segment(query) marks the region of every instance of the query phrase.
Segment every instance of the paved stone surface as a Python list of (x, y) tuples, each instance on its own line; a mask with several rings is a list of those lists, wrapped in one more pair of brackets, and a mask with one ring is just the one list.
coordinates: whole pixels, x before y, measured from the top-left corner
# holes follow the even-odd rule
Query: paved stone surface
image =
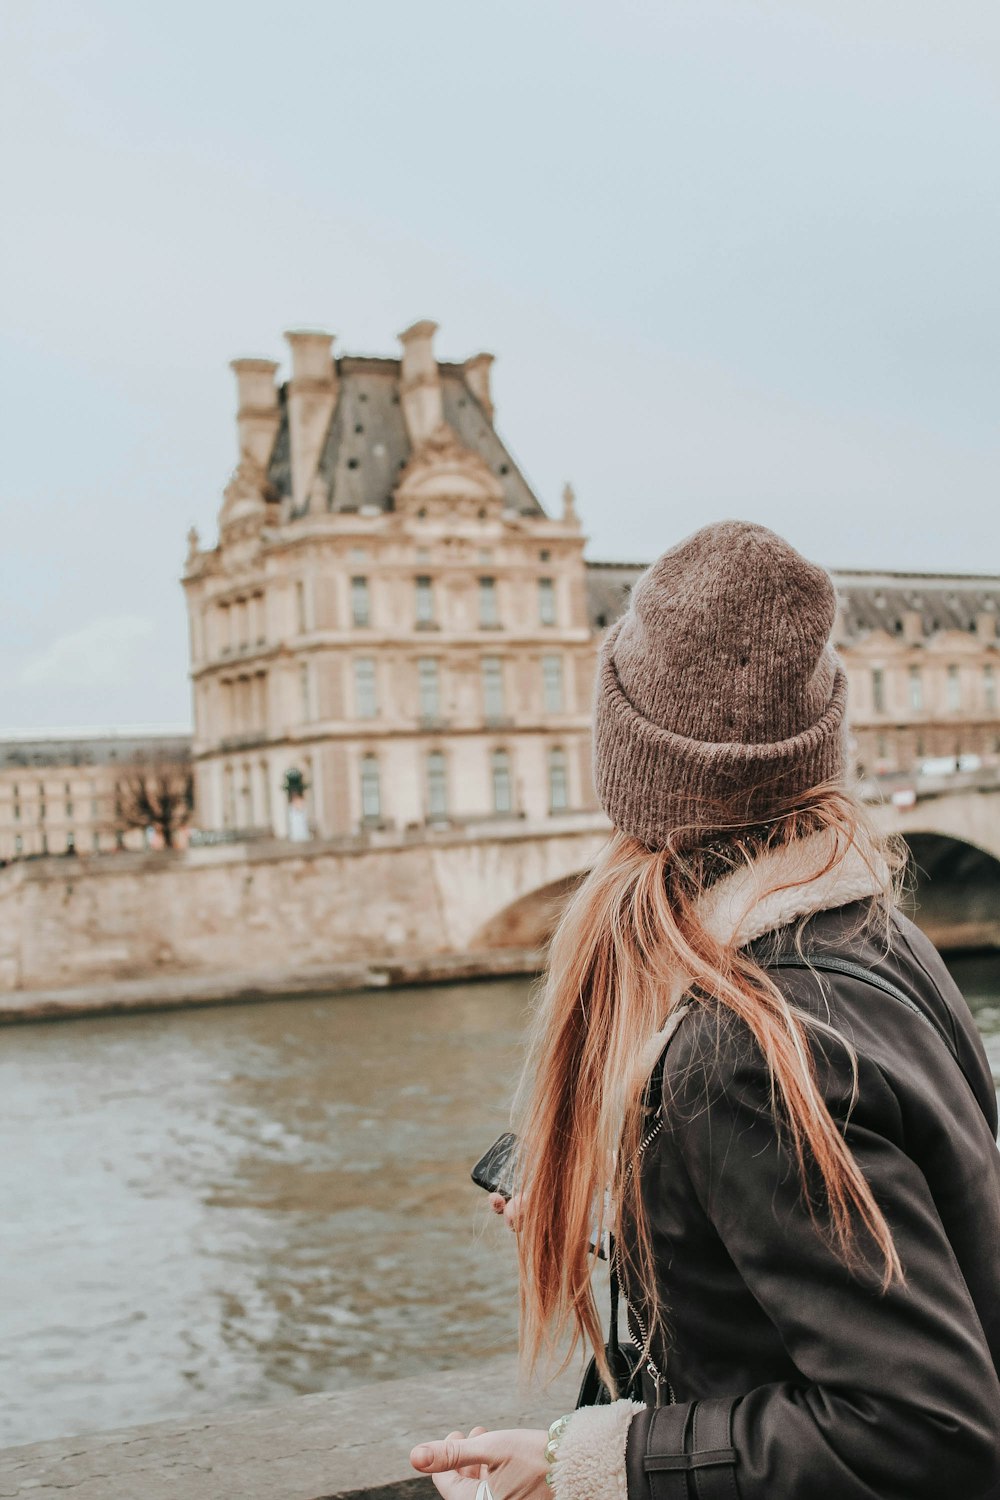
[(250, 1412), (233, 1412), (0, 1450), (0, 1497), (4, 1500), (208, 1500), (324, 1500), (349, 1495), (374, 1500), (428, 1500), (437, 1495), (430, 1480), (416, 1475), (407, 1462), (410, 1449), (419, 1440), (473, 1427), (545, 1426), (574, 1403), (580, 1372), (561, 1375), (547, 1389), (519, 1384), (515, 1355), (488, 1359), (475, 1367), (361, 1387), (344, 1393), (313, 1396)]

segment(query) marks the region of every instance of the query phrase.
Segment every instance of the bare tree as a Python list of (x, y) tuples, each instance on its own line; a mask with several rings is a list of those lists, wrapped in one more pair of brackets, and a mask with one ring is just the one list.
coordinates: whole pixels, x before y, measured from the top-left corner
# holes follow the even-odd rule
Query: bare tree
[(194, 793), (192, 768), (186, 759), (149, 759), (139, 754), (124, 770), (116, 786), (115, 821), (120, 828), (156, 829), (166, 849), (174, 847), (177, 831), (186, 824), (193, 808)]

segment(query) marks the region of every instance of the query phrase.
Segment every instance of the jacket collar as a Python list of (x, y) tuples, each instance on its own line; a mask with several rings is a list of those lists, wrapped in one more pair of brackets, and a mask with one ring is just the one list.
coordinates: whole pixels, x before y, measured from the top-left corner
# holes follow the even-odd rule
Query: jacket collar
[[(833, 830), (825, 830), (776, 849), (725, 876), (703, 894), (698, 903), (699, 914), (707, 931), (721, 943), (742, 948), (759, 938), (807, 916), (881, 894), (888, 885), (890, 871), (882, 855), (872, 846), (866, 851), (854, 841), (845, 846)], [(642, 1066), (648, 1072), (689, 1007), (682, 1001), (691, 984), (691, 976), (678, 972), (674, 977), (665, 1005), (666, 1022), (643, 1048)]]
[(834, 832), (826, 830), (773, 850), (757, 860), (726, 875), (704, 893), (699, 902), (699, 914), (708, 932), (720, 942), (742, 948), (760, 937), (807, 916), (880, 894), (888, 882), (888, 870), (882, 855), (873, 849), (866, 852), (854, 841), (843, 848)]

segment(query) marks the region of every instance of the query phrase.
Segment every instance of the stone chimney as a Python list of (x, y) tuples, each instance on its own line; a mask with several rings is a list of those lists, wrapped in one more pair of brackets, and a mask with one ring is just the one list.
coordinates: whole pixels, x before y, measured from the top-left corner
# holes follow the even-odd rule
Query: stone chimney
[(485, 352), (481, 352), (467, 360), (463, 367), (466, 382), (476, 399), (483, 408), (492, 423), (494, 415), (494, 407), (491, 395), (491, 367), (494, 362), (494, 355)]
[(976, 617), (976, 634), (979, 640), (985, 643), (991, 643), (997, 641), (997, 617), (995, 609), (991, 605), (978, 610)]
[(292, 372), (288, 387), (288, 408), (293, 506), (298, 507), (306, 501), (314, 478), (323, 442), (328, 430), (336, 399), (336, 376), (331, 354), (333, 336), (322, 332), (290, 331), (285, 334), (291, 353)]
[(922, 614), (920, 610), (911, 608), (904, 611), (902, 621), (902, 634), (904, 642), (908, 644), (922, 644), (924, 635)]
[(256, 358), (241, 358), (232, 361), (230, 367), (236, 376), (237, 386), (237, 419), (239, 455), (247, 454), (255, 464), (265, 469), (270, 458), (280, 421), (280, 414), (275, 376), (278, 367), (275, 361)]
[(402, 345), (401, 397), (404, 418), (412, 446), (418, 448), (444, 421), (440, 375), (433, 350), (433, 338), (438, 326), (433, 321), (424, 320), (414, 324), (398, 336)]

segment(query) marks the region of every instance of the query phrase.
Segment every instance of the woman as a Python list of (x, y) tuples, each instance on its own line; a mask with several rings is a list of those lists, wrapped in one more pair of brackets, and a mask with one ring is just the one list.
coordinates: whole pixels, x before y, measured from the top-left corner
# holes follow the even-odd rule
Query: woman
[(899, 858), (845, 787), (845, 677), (830, 643), (836, 608), (831, 578), (764, 527), (729, 521), (702, 530), (661, 557), (636, 584), (629, 610), (604, 640), (597, 687), (594, 740), (596, 784), (615, 833), (559, 924), (532, 1048), (521, 1122), (519, 1223), (523, 1347), (530, 1363), (570, 1332), (604, 1357), (587, 1237), (607, 1183), (631, 1330), (643, 1349), (643, 1397), (580, 1410), (545, 1431), (459, 1433), (414, 1448), (410, 1461), (450, 1500), (473, 1496), (484, 1479), (499, 1500), (557, 1500), (996, 1500), (1000, 1495), (1000, 1170), (995, 1092), (975, 1023), (934, 948), (893, 906)]

